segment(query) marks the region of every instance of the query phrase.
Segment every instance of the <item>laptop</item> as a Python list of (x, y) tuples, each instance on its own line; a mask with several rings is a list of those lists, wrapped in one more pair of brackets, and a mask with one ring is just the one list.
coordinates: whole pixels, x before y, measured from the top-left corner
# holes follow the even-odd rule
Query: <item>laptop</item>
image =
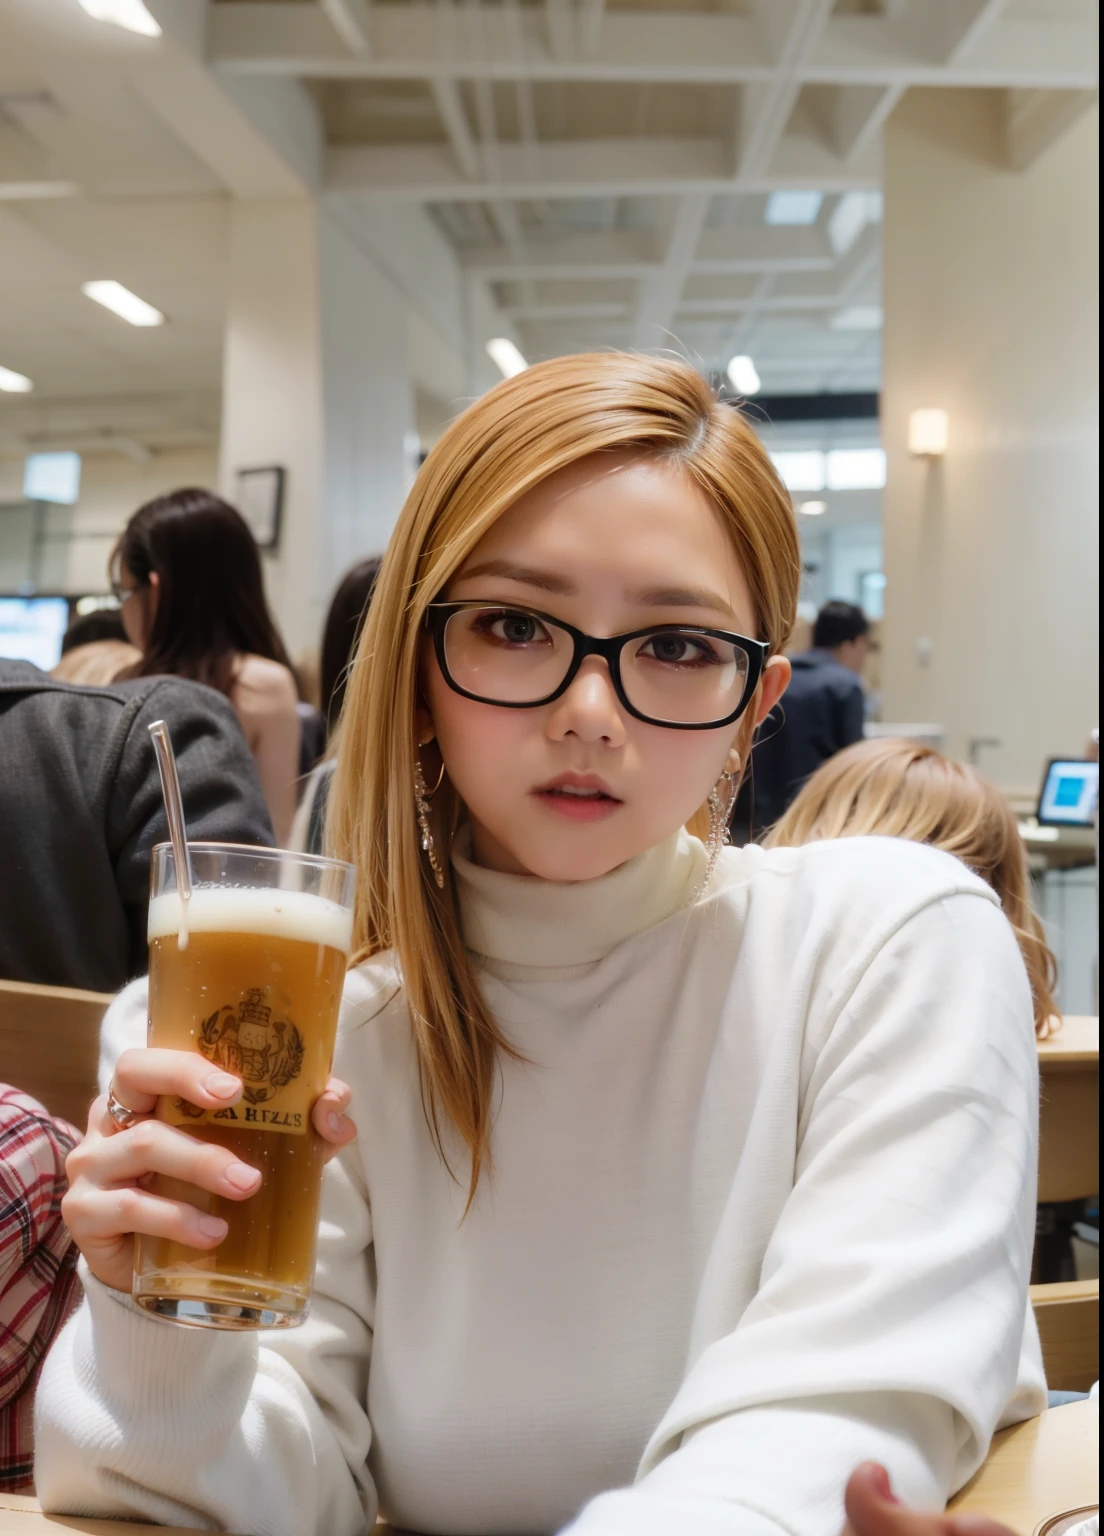
[(1040, 825), (1091, 828), (1095, 825), (1099, 784), (1099, 762), (1077, 759), (1052, 759), (1047, 765), (1037, 807), (1036, 818)]

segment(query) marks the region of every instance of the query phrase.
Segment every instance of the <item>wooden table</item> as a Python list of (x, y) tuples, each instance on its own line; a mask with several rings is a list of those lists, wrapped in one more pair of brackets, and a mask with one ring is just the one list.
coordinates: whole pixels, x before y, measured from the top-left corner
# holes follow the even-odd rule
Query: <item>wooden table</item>
[[(1041, 1522), (1057, 1513), (1098, 1502), (1098, 1404), (1086, 1400), (1050, 1411), (997, 1435), (983, 1468), (948, 1506), (954, 1512), (985, 1513), (1009, 1526), (1019, 1536), (1031, 1536)], [(59, 1536), (64, 1530), (98, 1536), (186, 1536), (179, 1528), (155, 1527), (137, 1523), (42, 1514), (35, 1500), (0, 1493), (0, 1536)]]
[(1038, 1044), (1041, 1085), (1040, 1146), (1038, 1199), (1042, 1202), (1058, 1202), (1083, 1198), (1099, 1193), (1098, 1150), (1099, 1146), (1098, 1103), (1099, 1018), (1067, 1015), (1054, 1035)]
[(1097, 1403), (1086, 1400), (1052, 1410), (997, 1434), (983, 1467), (948, 1506), (952, 1512), (983, 1513), (1011, 1528), (1019, 1536), (1031, 1536), (1041, 1522), (1062, 1511), (1099, 1503), (1099, 1420)]

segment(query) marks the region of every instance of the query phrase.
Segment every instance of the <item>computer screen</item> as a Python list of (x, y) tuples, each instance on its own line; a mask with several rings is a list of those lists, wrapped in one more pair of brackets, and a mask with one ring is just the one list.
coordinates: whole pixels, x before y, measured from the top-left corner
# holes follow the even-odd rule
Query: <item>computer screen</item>
[(61, 642), (69, 623), (69, 600), (59, 596), (14, 597), (3, 595), (0, 599), (0, 657), (29, 661), (43, 670), (49, 670), (58, 663), (61, 653)]
[(1053, 760), (1048, 764), (1039, 800), (1037, 819), (1041, 825), (1088, 827), (1093, 826), (1098, 802), (1099, 762), (1083, 760)]

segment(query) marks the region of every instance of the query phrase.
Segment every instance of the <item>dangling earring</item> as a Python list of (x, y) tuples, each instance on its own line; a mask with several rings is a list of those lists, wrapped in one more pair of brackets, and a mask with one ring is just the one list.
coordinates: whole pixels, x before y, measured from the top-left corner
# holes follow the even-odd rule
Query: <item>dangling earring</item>
[(695, 901), (705, 895), (711, 884), (721, 849), (727, 844), (729, 835), (728, 825), (733, 803), (733, 788), (739, 766), (732, 772), (725, 771), (711, 790), (708, 800), (710, 815), (710, 827), (706, 850), (707, 858), (705, 870), (694, 896)]
[(444, 884), (444, 875), (438, 857), (429, 817), (429, 798), (439, 787), (444, 775), (444, 766), (442, 762), (441, 772), (432, 792), (427, 790), (419, 756), (416, 749), (414, 776), (414, 787), (417, 818), (421, 836), (421, 846), (430, 864), (437, 887), (443, 890)]

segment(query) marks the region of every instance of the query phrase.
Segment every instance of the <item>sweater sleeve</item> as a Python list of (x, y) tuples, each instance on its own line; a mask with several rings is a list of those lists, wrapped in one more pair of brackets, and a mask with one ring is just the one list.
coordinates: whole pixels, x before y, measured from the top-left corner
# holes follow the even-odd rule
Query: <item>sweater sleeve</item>
[(729, 1334), (707, 1347), (695, 1361), (646, 1450), (635, 1485), (592, 1500), (570, 1528), (571, 1536), (655, 1536), (673, 1529), (704, 1536), (839, 1536), (845, 1480), (860, 1461), (885, 1463), (902, 1498), (935, 1510), (977, 1469), (1019, 1383), (1024, 1412), (1041, 1411), (1046, 1397), (1033, 1333), (1026, 1339), (1037, 1147), (1037, 1064), (1029, 989), (1013, 935), (998, 909), (983, 897), (960, 893), (916, 912), (844, 979), (819, 1031), (809, 1030), (793, 1189), (764, 1256), (759, 1291)]
[[(238, 1334), (187, 1327), (151, 1318), (126, 1297), (96, 1282), (82, 1263), (86, 1299), (57, 1340), (46, 1362), (36, 1398), (36, 1492), (47, 1511), (148, 1519), (169, 1524), (270, 1536), (358, 1536), (373, 1525), (378, 1502), (367, 1465), (371, 1434), (365, 1406), (374, 1309), (374, 1279), (369, 1208), (354, 1146), (327, 1166), (324, 1178), (317, 1267), (309, 1317), (299, 1328)], [(147, 981), (129, 986), (110, 1008), (102, 1032), (100, 1083), (107, 1084), (117, 1052), (144, 1039)]]

